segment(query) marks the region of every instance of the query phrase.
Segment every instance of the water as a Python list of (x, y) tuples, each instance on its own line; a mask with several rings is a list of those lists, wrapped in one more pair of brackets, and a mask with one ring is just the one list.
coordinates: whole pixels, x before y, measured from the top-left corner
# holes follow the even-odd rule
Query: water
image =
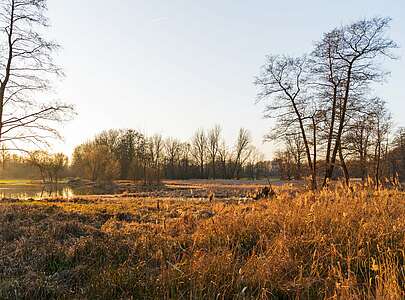
[(0, 187), (0, 199), (4, 198), (21, 199), (37, 199), (55, 197), (61, 197), (69, 199), (75, 196), (86, 195), (91, 195), (104, 194), (107, 192), (98, 188), (90, 187), (79, 187), (77, 188), (62, 184), (57, 185), (42, 185), (38, 184), (28, 185), (6, 185), (2, 184)]

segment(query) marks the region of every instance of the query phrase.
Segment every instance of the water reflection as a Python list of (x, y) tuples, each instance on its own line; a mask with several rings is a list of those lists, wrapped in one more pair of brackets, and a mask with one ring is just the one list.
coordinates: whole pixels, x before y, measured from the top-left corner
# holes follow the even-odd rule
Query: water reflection
[(71, 198), (75, 196), (84, 195), (89, 195), (106, 194), (106, 191), (102, 190), (98, 188), (90, 187), (71, 187), (67, 185), (60, 184), (56, 185), (41, 185), (36, 185), (21, 186), (11, 185), (10, 186), (4, 185), (0, 186), (0, 198), (25, 199), (37, 199), (55, 197), (67, 198), (67, 199)]

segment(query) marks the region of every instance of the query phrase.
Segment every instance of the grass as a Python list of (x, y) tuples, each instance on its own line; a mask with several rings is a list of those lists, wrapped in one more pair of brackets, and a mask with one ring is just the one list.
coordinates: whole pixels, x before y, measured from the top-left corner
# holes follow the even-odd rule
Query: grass
[(47, 299), (51, 298), (126, 299), (264, 299), (294, 298), (313, 299), (326, 298), (349, 299), (400, 299), (405, 297), (405, 194), (399, 191), (389, 190), (375, 191), (370, 189), (356, 188), (350, 192), (340, 185), (333, 189), (315, 193), (292, 190), (288, 187), (277, 187), (277, 197), (271, 200), (252, 201), (223, 199), (210, 202), (205, 199), (165, 198), (143, 197), (108, 196), (32, 201), (0, 202), (0, 299)]

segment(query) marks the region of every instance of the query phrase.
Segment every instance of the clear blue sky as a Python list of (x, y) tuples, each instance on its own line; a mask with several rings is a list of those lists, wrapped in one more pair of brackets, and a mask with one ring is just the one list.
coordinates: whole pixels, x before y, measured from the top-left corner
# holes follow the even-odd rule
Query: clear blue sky
[(136, 128), (147, 134), (159, 133), (187, 140), (197, 128), (220, 124), (229, 143), (233, 142), (240, 127), (245, 127), (251, 131), (256, 143), (270, 158), (274, 147), (262, 145), (262, 137), (271, 126), (271, 122), (262, 118), (263, 105), (255, 105), (256, 90), (252, 83), (264, 61), (264, 56), (269, 53), (298, 55), (310, 51), (314, 41), (318, 40), (324, 32), (340, 25), (366, 17), (389, 16), (393, 18), (391, 36), (403, 47), (396, 52), (402, 59), (385, 66), (393, 73), (387, 82), (378, 89), (378, 94), (388, 101), (397, 125), (405, 125), (405, 0), (335, 0), (233, 1), (119, 0), (80, 0), (58, 1), (49, 1), (49, 16), (52, 24), (50, 35), (64, 47), (56, 59), (65, 69), (68, 78), (57, 84), (57, 97), (74, 104), (79, 114), (75, 120), (62, 128), (66, 143), (61, 148), (70, 153), (75, 146), (104, 129), (113, 128)]

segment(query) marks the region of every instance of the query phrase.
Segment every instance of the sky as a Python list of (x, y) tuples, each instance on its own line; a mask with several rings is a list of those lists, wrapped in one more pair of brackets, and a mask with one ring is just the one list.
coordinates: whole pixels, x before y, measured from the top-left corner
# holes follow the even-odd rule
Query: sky
[(55, 98), (75, 105), (78, 114), (74, 120), (63, 125), (60, 129), (65, 141), (54, 148), (71, 154), (75, 146), (91, 138), (104, 129), (117, 128), (134, 128), (148, 135), (157, 133), (188, 141), (197, 128), (209, 128), (217, 124), (221, 126), (226, 139), (231, 146), (241, 126), (251, 131), (255, 145), (262, 150), (267, 158), (271, 158), (277, 146), (263, 143), (263, 137), (272, 126), (272, 121), (263, 117), (264, 103), (256, 104), (256, 89), (253, 82), (261, 67), (267, 54), (280, 54), (299, 55), (310, 52), (315, 41), (319, 40), (324, 33), (338, 26), (368, 17), (389, 16), (393, 18), (390, 35), (401, 47), (395, 52), (400, 59), (383, 66), (392, 73), (384, 84), (377, 87), (375, 93), (385, 99), (392, 112), (395, 124), (405, 126), (405, 21), (405, 0), (305, 0), (262, 1), (222, 0), (187, 1), (173, 0), (121, 0), (117, 1), (97, 0), (50, 0), (48, 15), (52, 24), (47, 34), (63, 46), (56, 57), (57, 62), (63, 67), (67, 76), (55, 85)]

